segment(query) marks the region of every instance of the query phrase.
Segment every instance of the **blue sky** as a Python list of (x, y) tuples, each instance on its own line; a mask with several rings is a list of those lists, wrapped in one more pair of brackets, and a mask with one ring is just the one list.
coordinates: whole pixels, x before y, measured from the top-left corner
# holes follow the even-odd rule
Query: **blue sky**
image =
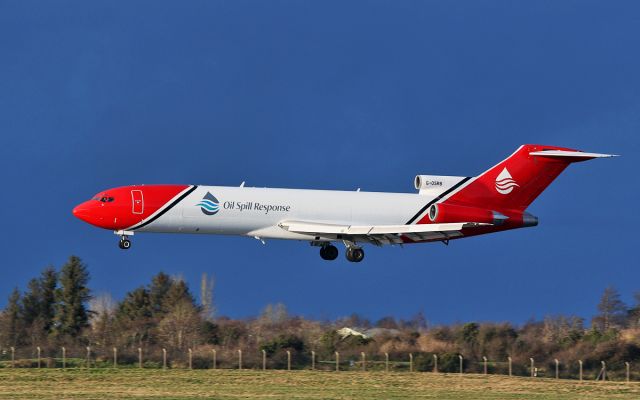
[[(590, 318), (604, 286), (616, 285), (627, 302), (640, 287), (637, 256), (640, 190), (637, 183), (640, 141), (640, 3), (620, 1), (338, 1), (46, 2), (0, 1), (0, 172), (3, 184), (2, 206), (0, 306), (14, 286), (22, 288), (47, 265), (59, 266), (73, 253), (88, 263), (95, 293), (110, 292), (118, 299), (160, 270), (184, 276), (195, 290), (202, 272), (216, 276), (215, 298), (221, 314), (240, 317), (258, 314), (267, 303), (284, 302), (292, 313), (317, 318), (334, 318), (355, 312), (375, 320), (389, 314), (406, 319), (422, 309), (431, 323), (482, 320), (521, 322), (549, 314), (575, 314)], [(112, 233), (88, 226), (72, 217), (71, 208), (104, 188), (137, 183), (180, 183), (258, 186), (411, 192), (414, 174), (477, 175), (524, 143), (542, 143), (624, 155), (571, 166), (528, 210), (541, 219), (538, 227), (452, 242), (448, 247), (438, 244), (378, 248), (368, 247), (364, 263), (324, 262), (307, 243), (270, 241), (264, 246), (252, 238), (137, 234), (132, 250), (123, 252)]]

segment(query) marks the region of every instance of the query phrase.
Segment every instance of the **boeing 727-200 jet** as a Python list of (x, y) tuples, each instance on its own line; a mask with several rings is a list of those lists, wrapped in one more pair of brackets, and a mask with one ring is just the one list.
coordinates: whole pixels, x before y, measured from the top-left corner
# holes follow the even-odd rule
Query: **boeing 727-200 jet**
[(73, 215), (88, 223), (114, 232), (120, 236), (119, 248), (130, 249), (132, 235), (143, 232), (239, 235), (260, 239), (286, 239), (307, 241), (320, 248), (320, 256), (326, 260), (335, 260), (339, 254), (334, 242), (342, 242), (346, 248), (346, 258), (353, 263), (364, 259), (362, 244), (386, 245), (440, 241), (446, 244), (454, 239), (538, 225), (538, 218), (526, 212), (527, 208), (556, 177), (571, 163), (613, 155), (590, 153), (552, 146), (522, 145), (510, 156), (485, 172), (474, 177), (419, 175), (415, 177), (415, 187), (419, 193), (395, 193), (267, 188), (206, 186), (200, 185), (134, 185), (105, 190), (73, 209)]

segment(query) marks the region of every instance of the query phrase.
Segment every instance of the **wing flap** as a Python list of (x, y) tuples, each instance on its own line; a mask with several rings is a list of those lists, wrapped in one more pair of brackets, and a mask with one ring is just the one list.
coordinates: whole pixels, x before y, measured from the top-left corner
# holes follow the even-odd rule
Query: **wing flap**
[(291, 232), (316, 236), (332, 239), (340, 238), (371, 242), (375, 244), (403, 244), (402, 235), (414, 241), (435, 240), (444, 240), (462, 236), (461, 230), (491, 225), (492, 224), (468, 222), (436, 224), (396, 225), (346, 225), (299, 221), (284, 221), (278, 224), (283, 229)]

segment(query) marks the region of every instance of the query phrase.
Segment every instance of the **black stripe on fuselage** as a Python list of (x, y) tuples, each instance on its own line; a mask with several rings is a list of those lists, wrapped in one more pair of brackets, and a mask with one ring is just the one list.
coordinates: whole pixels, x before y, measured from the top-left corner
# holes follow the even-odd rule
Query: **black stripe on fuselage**
[(405, 224), (408, 225), (412, 223), (421, 215), (432, 205), (461, 186), (473, 177), (466, 177), (456, 184), (429, 202), (417, 213)]
[(171, 203), (164, 209), (148, 220), (128, 230), (134, 230), (139, 229), (147, 225), (156, 220), (167, 212), (175, 206), (181, 201), (194, 191), (199, 187), (195, 185), (188, 190), (177, 199)]

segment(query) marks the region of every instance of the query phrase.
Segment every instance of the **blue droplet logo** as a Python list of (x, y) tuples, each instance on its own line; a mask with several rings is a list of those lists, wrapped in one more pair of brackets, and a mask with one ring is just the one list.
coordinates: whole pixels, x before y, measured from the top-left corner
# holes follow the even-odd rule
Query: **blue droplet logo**
[(213, 215), (219, 212), (219, 202), (217, 198), (208, 192), (203, 198), (196, 206), (200, 207), (202, 212), (207, 215)]

